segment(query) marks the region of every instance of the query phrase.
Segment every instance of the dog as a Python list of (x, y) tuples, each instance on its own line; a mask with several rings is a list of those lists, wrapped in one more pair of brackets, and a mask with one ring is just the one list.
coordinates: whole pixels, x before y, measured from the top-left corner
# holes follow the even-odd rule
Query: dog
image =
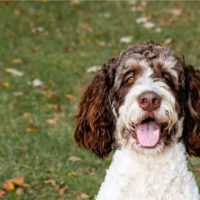
[(95, 200), (200, 200), (198, 189), (192, 173), (188, 169), (187, 154), (196, 156), (200, 156), (200, 71), (185, 63), (184, 57), (178, 56), (174, 54), (166, 47), (152, 41), (148, 41), (130, 47), (119, 55), (109, 60), (108, 64), (105, 64), (96, 76), (89, 83), (84, 90), (80, 100), (78, 113), (75, 118), (76, 129), (74, 137), (77, 144), (86, 148), (94, 153), (99, 157), (104, 158), (112, 151), (114, 151), (112, 161), (107, 171), (105, 179), (100, 188)]

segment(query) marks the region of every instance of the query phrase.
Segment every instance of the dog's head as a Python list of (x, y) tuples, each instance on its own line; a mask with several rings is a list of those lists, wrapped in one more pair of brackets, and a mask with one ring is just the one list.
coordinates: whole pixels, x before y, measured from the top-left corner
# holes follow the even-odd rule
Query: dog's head
[(200, 156), (200, 72), (191, 66), (185, 64), (184, 59), (175, 55), (167, 48), (153, 42), (149, 42), (133, 46), (123, 52), (118, 56), (111, 59), (107, 65), (104, 65), (102, 69), (87, 86), (84, 91), (79, 104), (79, 111), (76, 117), (75, 141), (79, 144), (94, 152), (97, 156), (104, 157), (114, 148), (126, 147), (131, 149), (140, 153), (159, 153), (167, 146), (183, 140), (189, 154)]

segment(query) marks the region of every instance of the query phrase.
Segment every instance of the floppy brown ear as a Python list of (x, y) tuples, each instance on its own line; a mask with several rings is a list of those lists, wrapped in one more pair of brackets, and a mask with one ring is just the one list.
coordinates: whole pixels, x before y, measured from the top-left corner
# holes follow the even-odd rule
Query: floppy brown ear
[(112, 87), (114, 82), (115, 72), (117, 65), (117, 57), (110, 60), (108, 65), (105, 65), (103, 68), (93, 79), (87, 86), (84, 91), (79, 103), (79, 108), (78, 113), (75, 117), (76, 128), (74, 137), (76, 142), (79, 146), (83, 146), (93, 152), (98, 156), (102, 158), (108, 155), (112, 149), (113, 139), (113, 134), (115, 127), (115, 120), (113, 115), (111, 106), (110, 104), (112, 96)]
[(200, 156), (200, 71), (191, 66), (185, 66), (185, 75), (186, 77), (185, 81), (186, 87), (187, 101), (185, 109), (185, 116), (183, 133), (183, 137), (186, 147), (187, 151), (190, 155), (199, 156)]

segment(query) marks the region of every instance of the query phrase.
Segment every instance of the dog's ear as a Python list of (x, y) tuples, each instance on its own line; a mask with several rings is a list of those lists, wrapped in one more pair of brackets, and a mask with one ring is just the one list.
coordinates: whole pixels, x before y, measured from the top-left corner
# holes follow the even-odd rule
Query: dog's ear
[(75, 122), (76, 128), (74, 137), (76, 142), (79, 146), (83, 146), (102, 158), (108, 155), (112, 149), (113, 139), (114, 141), (113, 134), (115, 127), (115, 119), (112, 112), (111, 104), (110, 104), (112, 96), (112, 88), (114, 83), (115, 73), (117, 65), (118, 57), (115, 57), (109, 61), (108, 65), (104, 65), (100, 72), (99, 72), (87, 86), (84, 91), (80, 100), (78, 113), (75, 117)]
[(183, 133), (183, 137), (186, 147), (187, 151), (190, 155), (199, 156), (200, 156), (200, 71), (191, 66), (185, 66), (185, 82), (187, 98), (185, 109), (185, 116)]

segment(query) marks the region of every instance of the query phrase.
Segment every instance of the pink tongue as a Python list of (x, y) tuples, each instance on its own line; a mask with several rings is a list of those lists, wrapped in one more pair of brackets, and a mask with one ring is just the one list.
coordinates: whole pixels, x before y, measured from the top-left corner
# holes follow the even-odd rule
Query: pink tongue
[(147, 147), (153, 147), (159, 142), (160, 132), (160, 127), (156, 122), (152, 121), (150, 122), (145, 123), (138, 125), (138, 126), (136, 130), (137, 137), (138, 141), (142, 146)]

